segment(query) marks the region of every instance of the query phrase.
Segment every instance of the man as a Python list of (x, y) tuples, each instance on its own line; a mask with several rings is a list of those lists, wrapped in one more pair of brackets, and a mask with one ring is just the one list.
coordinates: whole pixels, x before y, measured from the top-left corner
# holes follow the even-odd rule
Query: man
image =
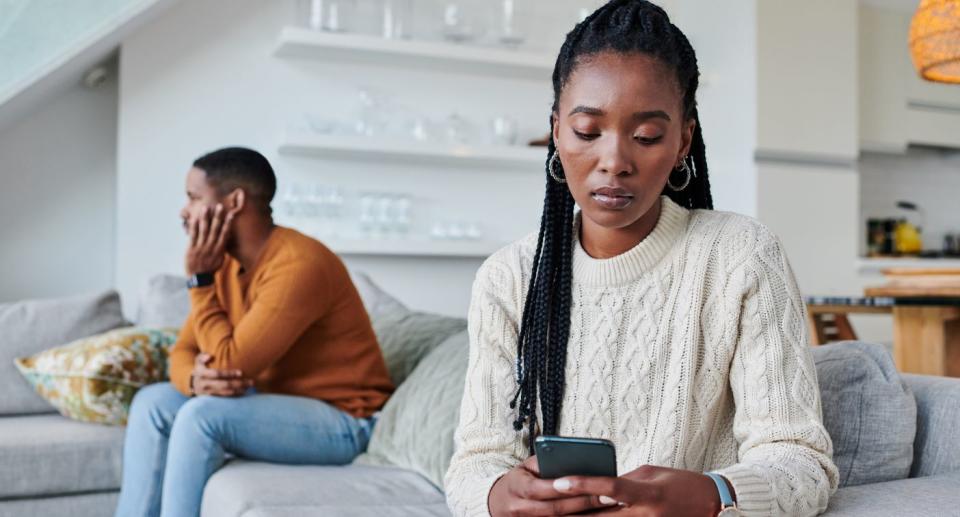
[(277, 184), (271, 165), (261, 154), (248, 149), (227, 147), (197, 159), (187, 174), (187, 202), (180, 214), (190, 238), (185, 263), (192, 309), (170, 354), (170, 383), (154, 384), (139, 391), (131, 407), (124, 451), (123, 483), (116, 516), (199, 516), (205, 482), (224, 463), (225, 453), (260, 461), (299, 464), (346, 464), (366, 448), (377, 413), (393, 389), (366, 311), (342, 261), (320, 242), (273, 223), (270, 206)]

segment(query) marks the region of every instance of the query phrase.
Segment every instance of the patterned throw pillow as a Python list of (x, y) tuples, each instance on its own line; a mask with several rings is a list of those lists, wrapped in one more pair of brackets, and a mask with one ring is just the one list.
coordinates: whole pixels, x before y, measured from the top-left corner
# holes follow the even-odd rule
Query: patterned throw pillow
[(65, 416), (75, 420), (112, 425), (125, 425), (131, 400), (138, 389), (147, 384), (163, 381), (168, 378), (167, 363), (169, 349), (177, 339), (177, 329), (152, 329), (129, 327), (86, 338), (24, 358), (15, 359), (15, 364), (21, 373), (39, 394)]

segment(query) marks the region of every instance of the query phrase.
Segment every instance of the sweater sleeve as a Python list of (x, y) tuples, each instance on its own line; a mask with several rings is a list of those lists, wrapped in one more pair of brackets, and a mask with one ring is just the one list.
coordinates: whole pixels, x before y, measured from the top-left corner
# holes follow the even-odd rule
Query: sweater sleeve
[(254, 378), (284, 355), (309, 326), (315, 322), (330, 304), (329, 286), (319, 268), (310, 267), (310, 263), (290, 261), (271, 266), (252, 288), (250, 307), (234, 327), (219, 301), (214, 287), (195, 288), (190, 290), (194, 331), (200, 350), (213, 356), (212, 369), (239, 369), (246, 378)]
[(171, 383), (181, 393), (186, 396), (191, 396), (190, 387), (190, 377), (193, 371), (195, 358), (200, 353), (193, 330), (192, 312), (187, 318), (180, 331), (176, 342), (171, 349), (169, 355), (169, 374)]
[(511, 272), (505, 264), (488, 261), (478, 272), (473, 288), (468, 320), (470, 342), (468, 370), (460, 412), (459, 423), (455, 433), (455, 451), (445, 478), (445, 490), (450, 508), (454, 516), (489, 516), (488, 495), (494, 483), (508, 471), (523, 461), (528, 455), (523, 445), (527, 433), (513, 430), (512, 422), (516, 418), (508, 405), (517, 388), (514, 365), (518, 335), (519, 298)]
[(730, 383), (736, 406), (733, 432), (739, 444), (738, 463), (717, 471), (730, 481), (735, 490), (740, 510), (747, 516), (776, 515), (804, 516), (818, 514), (826, 509), (829, 497), (838, 487), (838, 471), (832, 460), (832, 442), (823, 424), (818, 382), (811, 351), (808, 345), (805, 310), (795, 278), (778, 240), (771, 235), (767, 235), (748, 264), (746, 274), (747, 281), (741, 308), (740, 332), (730, 369)]

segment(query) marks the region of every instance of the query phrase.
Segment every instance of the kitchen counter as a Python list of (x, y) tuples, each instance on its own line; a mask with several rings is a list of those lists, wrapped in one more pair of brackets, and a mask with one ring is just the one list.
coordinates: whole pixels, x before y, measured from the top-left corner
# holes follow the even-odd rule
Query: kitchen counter
[(855, 264), (858, 272), (863, 273), (880, 274), (882, 269), (895, 268), (960, 268), (960, 258), (946, 258), (892, 257), (890, 258), (857, 258)]

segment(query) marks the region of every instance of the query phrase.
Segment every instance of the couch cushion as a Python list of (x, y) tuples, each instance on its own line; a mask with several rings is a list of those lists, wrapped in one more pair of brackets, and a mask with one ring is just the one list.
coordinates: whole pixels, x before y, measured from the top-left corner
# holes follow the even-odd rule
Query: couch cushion
[(136, 391), (144, 385), (168, 380), (168, 351), (177, 338), (177, 329), (150, 329), (135, 327), (126, 327), (78, 340), (66, 345), (47, 350), (26, 358), (16, 359), (16, 366), (37, 392), (63, 415), (78, 421), (125, 426), (131, 401)]
[(387, 402), (375, 427), (367, 452), (356, 459), (355, 464), (391, 465), (410, 469), (424, 476), (437, 486), (442, 488), (444, 475), (448, 467), (454, 448), (453, 435), (458, 422), (460, 405), (468, 362), (469, 337), (465, 330), (448, 339), (427, 355)]
[(451, 336), (466, 329), (467, 324), (465, 319), (410, 310), (377, 286), (363, 273), (353, 272), (352, 277), (370, 316), (372, 325), (377, 337), (391, 378), (395, 385), (400, 386), (421, 360), (435, 348)]
[(58, 516), (81, 517), (101, 517), (113, 515), (115, 511), (119, 493), (115, 491), (98, 492), (73, 495), (7, 500), (0, 500), (0, 517), (45, 517)]
[(55, 414), (0, 417), (0, 498), (43, 496), (97, 491), (116, 490), (120, 487), (122, 450), (124, 432), (123, 428), (76, 422)]
[(136, 322), (138, 326), (157, 328), (181, 328), (190, 310), (189, 296), (185, 277), (176, 275), (160, 274), (149, 278), (141, 291), (137, 313)]
[(89, 336), (107, 331), (127, 324), (122, 315), (119, 295), (114, 290), (97, 295), (88, 295), (58, 299), (26, 301), (0, 305), (0, 394), (0, 415), (48, 413), (55, 410), (36, 393), (26, 380), (18, 373), (14, 365), (15, 358), (27, 356)]
[(908, 479), (865, 485), (841, 488), (830, 499), (828, 509), (823, 515), (833, 517), (901, 517), (905, 515), (916, 516), (944, 516), (960, 514), (960, 489), (960, 473), (939, 476)]
[(960, 428), (960, 379), (952, 378), (904, 374), (904, 379), (913, 391), (918, 406), (918, 421), (917, 434), (914, 445), (914, 458), (910, 476), (918, 477), (960, 472), (960, 436), (957, 432)]
[(241, 461), (237, 460), (230, 463), (211, 477), (205, 489), (201, 513), (201, 517), (302, 516), (449, 516), (443, 494), (418, 474), (401, 469), (363, 466), (293, 466)]
[(816, 364), (822, 399), (824, 423), (834, 443), (834, 461), (840, 471), (840, 487), (853, 486), (907, 478), (913, 458), (913, 444), (916, 431), (916, 403), (912, 394), (897, 372), (887, 351), (879, 345), (856, 342), (842, 342), (814, 348), (813, 353)]

